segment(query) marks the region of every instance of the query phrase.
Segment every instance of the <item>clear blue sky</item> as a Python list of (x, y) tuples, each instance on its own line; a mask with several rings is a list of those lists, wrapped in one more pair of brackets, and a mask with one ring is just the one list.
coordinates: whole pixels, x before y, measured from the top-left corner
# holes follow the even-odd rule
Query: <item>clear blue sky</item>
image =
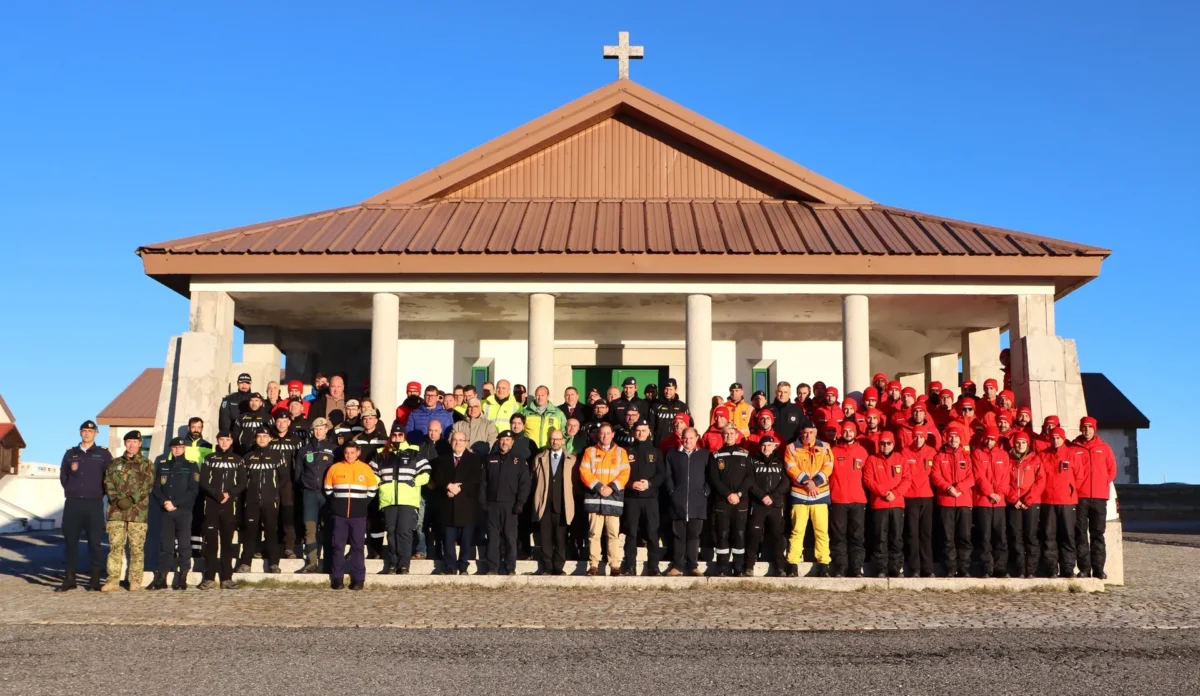
[(1178, 446), (1196, 397), (1194, 268), (1197, 250), (1199, 60), (1194, 37), (1200, 5), (1188, 2), (867, 3), (514, 3), (521, 11), (500, 11), (495, 3), (281, 3), (5, 3), (0, 12), (0, 198), (2, 206), (0, 391), (18, 416), (30, 460), (57, 461), (81, 421), (94, 415), (144, 367), (163, 365), (168, 336), (186, 330), (186, 300), (142, 275), (138, 245), (360, 201), (612, 80), (616, 65), (599, 54), (625, 28), (648, 57), (632, 66), (633, 79), (836, 181), (885, 203), (1112, 248), (1100, 278), (1058, 303), (1058, 331), (1077, 340), (1084, 370), (1106, 372), (1154, 422), (1141, 441), (1142, 481), (1200, 481), (1192, 448)]

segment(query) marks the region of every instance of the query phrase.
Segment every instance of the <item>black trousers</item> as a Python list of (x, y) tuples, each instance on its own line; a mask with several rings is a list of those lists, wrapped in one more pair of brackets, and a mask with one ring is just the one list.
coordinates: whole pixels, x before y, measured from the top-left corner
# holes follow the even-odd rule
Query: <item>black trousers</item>
[(191, 569), (191, 543), (192, 513), (190, 509), (177, 509), (173, 511), (163, 511), (159, 517), (160, 525), (158, 572), (164, 574), (174, 571), (185, 576)]
[(734, 569), (740, 572), (744, 565), (745, 555), (745, 533), (749, 507), (734, 507), (723, 500), (714, 504), (712, 518), (713, 542), (717, 563), (728, 564), (731, 558)]
[(672, 520), (674, 556), (673, 567), (684, 573), (698, 568), (701, 531), (704, 525), (704, 520), (693, 519), (689, 520)]
[(370, 557), (385, 557), (385, 549), (386, 523), (384, 514), (379, 505), (378, 496), (371, 498), (368, 504), (367, 527), (365, 546)]
[(632, 571), (636, 571), (637, 546), (639, 531), (644, 530), (647, 548), (647, 565), (657, 568), (661, 558), (658, 540), (659, 530), (659, 507), (657, 498), (626, 498), (622, 518), (622, 526), (625, 536), (624, 565)]
[(205, 496), (201, 493), (195, 500), (192, 509), (192, 520), (190, 534), (191, 557), (195, 558), (199, 558), (203, 557), (203, 540), (205, 521)]
[(561, 572), (566, 564), (567, 532), (568, 527), (565, 514), (561, 512), (555, 512), (547, 508), (539, 521), (540, 541), (540, 569), (544, 572)]
[(1088, 498), (1080, 498), (1076, 507), (1075, 544), (1079, 569), (1085, 576), (1103, 571), (1106, 559), (1105, 531), (1108, 499)]
[(291, 482), (291, 472), (289, 466), (287, 472), (287, 484), (280, 486), (280, 502), (278, 522), (279, 534), (281, 541), (281, 551), (295, 553), (297, 538), (295, 497), (294, 488)]
[[(233, 539), (237, 526), (235, 499), (232, 498), (224, 504), (220, 504), (215, 500), (206, 501), (203, 518), (203, 534), (204, 580), (212, 580), (218, 576), (218, 568), (221, 582), (231, 580), (235, 554)], [(218, 543), (220, 554), (218, 567)]]
[[(486, 558), (489, 572), (505, 571), (509, 573), (515, 572), (517, 557), (517, 541), (518, 515), (513, 512), (514, 502), (494, 502), (487, 504), (487, 549)], [(504, 565), (501, 567), (501, 544), (502, 540), (504, 551)]]
[(748, 518), (745, 563), (745, 567), (752, 570), (759, 557), (762, 542), (766, 539), (766, 552), (770, 566), (777, 572), (782, 572), (786, 567), (786, 560), (784, 548), (784, 531), (783, 508), (755, 504)]
[(862, 570), (865, 558), (865, 525), (866, 503), (831, 503), (829, 514), (829, 521), (831, 572), (836, 575), (853, 574)]
[(1008, 556), (1006, 520), (1006, 508), (975, 506), (973, 510), (974, 527), (973, 532), (975, 560), (979, 563), (981, 572), (986, 575), (994, 574), (995, 568), (1006, 569)]
[(416, 524), (419, 508), (405, 505), (390, 505), (382, 509), (386, 539), (386, 545), (383, 550), (384, 566), (398, 569), (410, 567), (413, 545), (413, 536)]
[(945, 506), (940, 508), (941, 524), (944, 542), (943, 549), (943, 554), (947, 575), (956, 572), (966, 572), (969, 568), (972, 549), (971, 533), (972, 521), (972, 507), (963, 507)]
[(263, 554), (264, 568), (279, 564), (280, 551), (277, 533), (277, 528), (279, 509), (276, 501), (264, 504), (248, 497), (243, 511), (242, 526), (239, 538), (242, 542), (242, 551), (240, 563), (247, 566), (251, 565), (261, 535), (265, 541), (265, 548)]
[(911, 574), (933, 574), (933, 545), (932, 541), (933, 519), (933, 498), (908, 498), (905, 502), (905, 527), (906, 569)]
[(1042, 512), (1042, 537), (1044, 541), (1043, 557), (1048, 572), (1053, 573), (1057, 570), (1060, 574), (1073, 573), (1076, 563), (1075, 529), (1076, 525), (1076, 505), (1058, 505), (1044, 504)]
[(872, 521), (874, 545), (872, 555), (872, 561), (877, 571), (885, 571), (892, 574), (897, 573), (901, 570), (903, 562), (903, 542), (904, 508), (897, 508), (873, 509)]
[(1039, 538), (1041, 506), (1036, 504), (1022, 510), (1011, 506), (1007, 509), (1007, 522), (1011, 572), (1021, 575), (1037, 574), (1041, 556)]
[(661, 543), (660, 550), (660, 557), (667, 559), (674, 559), (673, 528), (670, 513), (670, 502), (660, 498), (659, 503), (659, 522), (658, 526)]
[(87, 533), (89, 570), (95, 572), (103, 570), (106, 566), (106, 559), (103, 547), (106, 523), (103, 499), (83, 499), (65, 498), (62, 525), (66, 543), (65, 554), (65, 572), (68, 577), (74, 575), (77, 567), (78, 549), (81, 533)]

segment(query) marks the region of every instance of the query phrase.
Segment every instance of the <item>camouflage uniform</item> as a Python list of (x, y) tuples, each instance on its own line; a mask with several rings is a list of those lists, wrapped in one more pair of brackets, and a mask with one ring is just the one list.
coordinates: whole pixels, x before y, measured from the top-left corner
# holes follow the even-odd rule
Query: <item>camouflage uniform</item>
[(149, 459), (139, 453), (133, 456), (126, 454), (113, 460), (105, 473), (104, 488), (109, 500), (107, 519), (107, 532), (110, 542), (110, 550), (107, 564), (108, 584), (115, 586), (119, 583), (127, 539), (129, 543), (129, 578), (131, 590), (141, 589), (144, 566), (144, 552), (150, 496), (154, 483), (155, 469)]

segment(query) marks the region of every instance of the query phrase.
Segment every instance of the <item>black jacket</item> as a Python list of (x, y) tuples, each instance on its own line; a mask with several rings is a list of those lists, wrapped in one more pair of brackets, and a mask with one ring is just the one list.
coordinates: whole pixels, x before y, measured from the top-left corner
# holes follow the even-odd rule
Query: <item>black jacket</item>
[(256, 411), (252, 411), (247, 409), (235, 420), (231, 431), (234, 441), (234, 451), (244, 455), (254, 449), (255, 445), (256, 431), (261, 427), (266, 427), (274, 431), (273, 420), (264, 406)]
[[(626, 448), (629, 454), (630, 468), (629, 484), (625, 489), (625, 499), (653, 499), (659, 495), (660, 489), (666, 478), (666, 472), (664, 456), (657, 446), (648, 441), (635, 441), (631, 447)], [(633, 482), (644, 479), (648, 480), (649, 488), (645, 491), (638, 491), (632, 488)]]
[(681, 449), (669, 450), (666, 456), (666, 472), (665, 489), (669, 497), (671, 519), (680, 520), (707, 519), (707, 500), (709, 493), (709, 487), (706, 480), (709, 465), (712, 460), (712, 454), (707, 450), (699, 447), (690, 454)]
[(775, 417), (774, 429), (782, 441), (778, 449), (783, 449), (789, 444), (795, 441), (800, 430), (809, 420), (803, 409), (798, 405), (790, 401), (783, 404), (777, 400), (767, 407)]
[[(454, 466), (454, 456), (452, 452), (441, 456), (432, 465), (432, 485), (431, 499), (434, 503), (433, 507), (435, 528), (473, 526), (476, 522), (481, 506), (483, 487), (483, 463), (477, 455), (468, 450), (462, 454), (458, 467)], [(447, 485), (454, 482), (462, 484), (461, 492), (452, 498), (447, 495)]]
[(224, 397), (219, 408), (218, 426), (220, 431), (230, 431), (238, 417), (249, 410), (248, 402), (251, 391), (236, 391)]
[(485, 464), (485, 502), (511, 504), (514, 513), (518, 513), (527, 501), (530, 494), (531, 479), (529, 467), (513, 449), (505, 454), (497, 452), (490, 455)]
[(245, 490), (247, 483), (246, 471), (241, 456), (232, 451), (223, 452), (218, 449), (212, 452), (205, 460), (201, 474), (200, 487), (203, 494), (208, 498), (219, 501), (225, 493), (229, 494), (231, 503), (237, 501), (239, 497)]
[(565, 419), (576, 418), (581, 425), (591, 419), (592, 415), (592, 409), (580, 400), (573, 408), (564, 402), (558, 406), (559, 410), (564, 414), (564, 429), (565, 429)]
[(752, 462), (753, 466), (752, 482), (748, 490), (749, 495), (755, 507), (762, 506), (762, 498), (770, 496), (772, 500), (771, 508), (784, 508), (790, 489), (790, 481), (781, 453), (783, 448), (779, 447), (774, 451), (770, 457), (764, 457), (760, 454), (754, 457)]
[(277, 507), (279, 503), (279, 492), (282, 482), (280, 478), (284, 471), (282, 457), (279, 452), (271, 450), (269, 446), (264, 448), (256, 448), (242, 458), (247, 471), (247, 486), (244, 500), (248, 508), (253, 501), (261, 507)]
[(195, 464), (187, 460), (184, 456), (176, 457), (169, 455), (162, 455), (155, 461), (155, 474), (156, 478), (152, 496), (160, 506), (167, 501), (172, 502), (175, 507), (181, 510), (191, 510), (199, 490), (199, 471)]
[(609, 416), (610, 422), (616, 424), (626, 424), (626, 412), (630, 405), (636, 405), (641, 419), (650, 422), (650, 412), (648, 403), (644, 399), (635, 396), (632, 400), (622, 396), (609, 404), (610, 409)]
[(332, 429), (331, 434), (341, 447), (345, 443), (358, 437), (364, 430), (361, 420), (361, 416), (357, 416), (353, 418), (346, 418)]
[(636, 441), (633, 430), (626, 425), (623, 425), (616, 428), (614, 434), (614, 443), (626, 450), (630, 450)]
[(352, 439), (360, 445), (359, 461), (369, 464), (373, 463), (380, 452), (384, 450), (389, 440), (388, 432), (381, 423), (377, 423), (375, 429), (369, 432), (364, 429)]
[[(526, 464), (527, 468), (531, 468), (535, 457), (539, 450), (538, 449), (536, 443), (522, 432), (515, 434), (513, 446), (510, 451), (516, 454), (521, 461)], [(495, 455), (499, 453), (499, 443), (498, 441), (492, 445), (490, 454)]]
[(670, 400), (661, 399), (656, 402), (652, 409), (652, 416), (649, 420), (652, 428), (652, 438), (655, 443), (660, 443), (673, 432), (673, 421), (678, 414), (690, 414), (687, 404), (680, 400), (677, 395)]
[(336, 463), (337, 445), (336, 440), (329, 436), (322, 440), (318, 440), (312, 435), (300, 448), (297, 452), (294, 460), (293, 473), (293, 481), (300, 485), (302, 490), (324, 492), (324, 479), (330, 467)]
[[(739, 445), (726, 445), (715, 453), (709, 467), (709, 481), (712, 491), (714, 508), (734, 510), (748, 510), (749, 500), (747, 494), (749, 488), (753, 481), (753, 471), (749, 452)], [(738, 504), (732, 506), (726, 499), (732, 492), (740, 496)]]

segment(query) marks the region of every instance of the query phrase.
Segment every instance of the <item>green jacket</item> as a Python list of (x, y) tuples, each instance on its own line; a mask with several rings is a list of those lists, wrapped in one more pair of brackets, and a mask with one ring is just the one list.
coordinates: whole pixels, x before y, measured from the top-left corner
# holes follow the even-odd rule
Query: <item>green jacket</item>
[(565, 430), (566, 418), (562, 411), (550, 403), (541, 412), (532, 402), (521, 409), (526, 421), (525, 434), (534, 441), (539, 449), (543, 449), (547, 446), (548, 436), (551, 430)]
[[(105, 472), (104, 488), (109, 500), (107, 517), (108, 521), (147, 522), (149, 502), (155, 479), (155, 469), (153, 463), (140, 453), (132, 457), (124, 455), (115, 459)], [(128, 499), (132, 505), (126, 509), (121, 509), (119, 503), (123, 499)]]

